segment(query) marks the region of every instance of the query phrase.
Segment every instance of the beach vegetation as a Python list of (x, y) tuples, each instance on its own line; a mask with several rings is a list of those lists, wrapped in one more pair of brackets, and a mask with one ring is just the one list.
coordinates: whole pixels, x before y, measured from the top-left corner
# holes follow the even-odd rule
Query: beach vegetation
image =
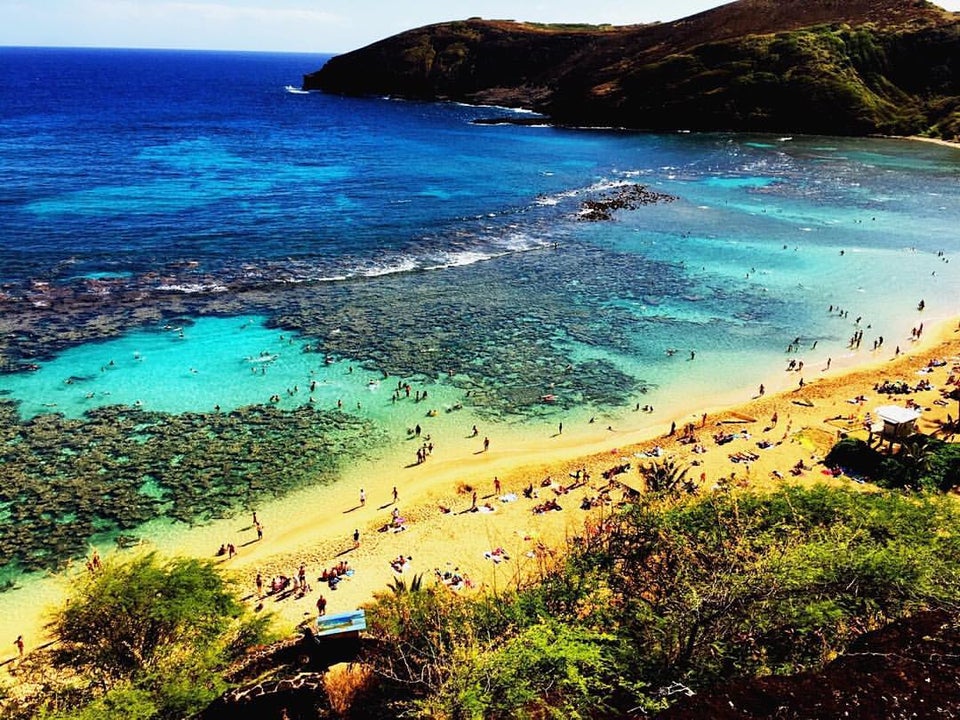
[(605, 717), (638, 708), (654, 711), (667, 706), (676, 688), (704, 688), (736, 677), (791, 673), (822, 667), (865, 632), (921, 610), (953, 607), (960, 596), (960, 563), (954, 529), (960, 517), (954, 503), (944, 496), (883, 491), (868, 493), (819, 486), (787, 487), (766, 495), (725, 490), (702, 497), (652, 493), (642, 496), (571, 543), (567, 557), (529, 584), (474, 599), (457, 596), (442, 584), (424, 585), (417, 593), (381, 593), (367, 610), (374, 641), (364, 659), (388, 696), (423, 715), (453, 717)]
[(323, 685), (326, 698), (331, 708), (338, 717), (347, 717), (350, 709), (370, 688), (372, 679), (370, 667), (357, 663), (333, 665), (323, 676)]
[(640, 468), (640, 473), (643, 478), (648, 492), (668, 496), (678, 496), (682, 493), (693, 493), (697, 487), (687, 476), (689, 468), (677, 464), (674, 460), (667, 458)]
[(835, 445), (825, 459), (827, 465), (840, 468), (849, 474), (866, 479), (884, 488), (922, 491), (947, 492), (960, 486), (960, 445), (921, 434), (914, 434), (892, 449), (879, 445), (873, 445), (855, 438), (846, 438)]
[(209, 561), (186, 558), (165, 558), (151, 552), (126, 560), (109, 560), (87, 576), (76, 578), (67, 601), (54, 614), (47, 628), (55, 641), (50, 647), (33, 652), (17, 669), (17, 674), (33, 692), (3, 706), (0, 716), (10, 718), (41, 717), (59, 720), (79, 720), (89, 718), (176, 718), (190, 716), (208, 705), (228, 688), (223, 671), (249, 647), (269, 638), (268, 616), (253, 616), (239, 599), (239, 594)]

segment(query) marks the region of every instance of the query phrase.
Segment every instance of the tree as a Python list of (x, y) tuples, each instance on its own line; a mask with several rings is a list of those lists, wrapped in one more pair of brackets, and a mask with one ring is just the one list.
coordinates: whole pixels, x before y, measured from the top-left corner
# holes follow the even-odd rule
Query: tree
[[(51, 649), (32, 653), (30, 660), (45, 682), (32, 684), (38, 692), (0, 713), (3, 717), (47, 717), (58, 720), (95, 718), (181, 718), (197, 713), (228, 687), (221, 672), (243, 649), (265, 639), (268, 616), (253, 617), (241, 602), (236, 592), (210, 561), (187, 558), (165, 559), (153, 552), (124, 561), (107, 561), (101, 568), (78, 580), (68, 601), (54, 615), (47, 628), (58, 642)], [(59, 675), (51, 678), (49, 668)]]
[(106, 683), (156, 668), (166, 660), (199, 647), (208, 647), (224, 634), (242, 613), (242, 606), (210, 562), (189, 558), (162, 560), (153, 552), (124, 563), (105, 564), (101, 571), (93, 573), (80, 582), (71, 598), (48, 626), (52, 633), (61, 643), (63, 656), (86, 665)]

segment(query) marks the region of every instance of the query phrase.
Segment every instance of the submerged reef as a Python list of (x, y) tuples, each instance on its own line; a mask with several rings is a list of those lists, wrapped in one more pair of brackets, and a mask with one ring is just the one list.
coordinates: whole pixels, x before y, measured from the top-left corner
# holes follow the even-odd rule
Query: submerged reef
[(150, 519), (164, 517), (190, 524), (227, 516), (299, 487), (333, 481), (342, 465), (372, 447), (381, 437), (368, 422), (342, 413), (319, 411), (306, 406), (288, 411), (269, 406), (248, 406), (229, 413), (189, 413), (174, 415), (114, 405), (90, 411), (81, 419), (69, 419), (57, 414), (44, 414), (22, 422), (14, 402), (0, 401), (0, 567), (30, 571), (58, 568), (70, 559), (84, 554), (91, 539), (112, 537), (122, 543), (130, 540), (129, 532)]
[(0, 304), (0, 325), (8, 325), (7, 344), (0, 343), (0, 356), (9, 370), (23, 370), (65, 348), (85, 342), (117, 337), (125, 330), (159, 328), (187, 317), (261, 314), (272, 327), (299, 333), (306, 349), (357, 363), (372, 371), (400, 377), (420, 376), (452, 383), (470, 393), (463, 400), (482, 414), (523, 416), (542, 411), (542, 395), (557, 395), (556, 407), (624, 403), (648, 384), (580, 351), (586, 348), (599, 347), (636, 356), (641, 350), (622, 328), (628, 324), (656, 322), (656, 317), (644, 318), (614, 302), (618, 299), (641, 301), (644, 296), (687, 287), (682, 268), (628, 253), (618, 254), (591, 245), (558, 246), (504, 256), (492, 261), (433, 272), (404, 273), (331, 282), (299, 278), (293, 282), (279, 280), (281, 273), (289, 277), (294, 270), (265, 267), (255, 276), (221, 269), (215, 277), (197, 270), (184, 270), (178, 283), (229, 289), (178, 293), (157, 289), (155, 277), (116, 279), (95, 305), (84, 301), (83, 285), (50, 285), (42, 303), (12, 296)]

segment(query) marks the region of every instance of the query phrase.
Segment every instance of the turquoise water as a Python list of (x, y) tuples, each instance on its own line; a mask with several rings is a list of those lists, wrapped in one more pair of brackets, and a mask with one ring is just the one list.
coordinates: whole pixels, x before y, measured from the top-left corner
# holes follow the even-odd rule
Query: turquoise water
[(163, 413), (203, 413), (218, 410), (226, 413), (247, 405), (270, 404), (279, 408), (292, 408), (306, 404), (325, 409), (342, 408), (353, 414), (390, 422), (391, 427), (406, 423), (432, 408), (446, 410), (461, 399), (446, 386), (420, 379), (416, 389), (434, 390), (433, 395), (412, 413), (408, 404), (391, 400), (399, 379), (368, 372), (352, 361), (328, 359), (298, 335), (266, 327), (264, 317), (242, 316), (223, 318), (181, 318), (181, 324), (168, 324), (150, 331), (135, 331), (114, 340), (72, 347), (30, 373), (0, 376), (0, 394), (18, 400), (18, 411), (25, 420), (42, 413), (59, 413), (69, 418), (82, 418), (86, 411), (115, 404)]
[[(464, 443), (474, 423), (498, 437), (540, 436), (562, 419), (566, 433), (587, 432), (590, 417), (619, 428), (639, 425), (638, 404), (657, 408), (642, 421), (664, 426), (716, 396), (749, 397), (761, 381), (771, 388), (798, 379), (783, 372), (788, 343), (800, 336), (802, 357), (815, 375), (826, 361), (869, 359), (872, 340), (883, 335), (886, 349), (908, 344), (911, 327), (960, 314), (956, 227), (960, 227), (960, 153), (953, 149), (896, 140), (715, 135), (661, 135), (470, 124), (476, 116), (510, 116), (505, 110), (290, 94), (282, 90), (323, 60), (313, 56), (22, 49), (0, 50), (12, 82), (0, 88), (0, 401), (5, 420), (0, 508), (21, 511), (18, 536), (9, 517), (0, 521), (0, 544), (11, 548), (4, 577), (19, 577), (19, 562), (54, 569), (78, 548), (69, 535), (110, 545), (118, 533), (173, 535), (187, 523), (202, 524), (318, 482), (336, 482), (348, 468), (402, 468), (414, 458), (413, 427), (447, 447)], [(583, 222), (581, 202), (608, 199), (637, 183), (671, 198), (615, 212), (607, 222)], [(846, 348), (859, 316), (865, 339), (859, 352)], [(316, 453), (301, 459), (288, 449), (307, 436)], [(266, 465), (274, 487), (256, 483)], [(47, 549), (39, 540), (64, 535)]]

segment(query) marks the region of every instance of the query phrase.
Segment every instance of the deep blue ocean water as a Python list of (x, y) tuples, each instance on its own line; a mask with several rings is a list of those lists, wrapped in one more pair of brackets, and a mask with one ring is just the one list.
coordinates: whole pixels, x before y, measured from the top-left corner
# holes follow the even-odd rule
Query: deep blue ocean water
[[(797, 337), (814, 378), (826, 361), (866, 359), (873, 339), (884, 334), (890, 354), (920, 322), (960, 315), (957, 251), (960, 222), (960, 151), (896, 140), (633, 132), (472, 123), (477, 118), (512, 118), (512, 110), (295, 93), (302, 75), (322, 65), (321, 55), (123, 50), (0, 48), (0, 344), (14, 368), (28, 363), (34, 370), (0, 374), (0, 394), (17, 402), (23, 420), (48, 412), (78, 418), (93, 408), (117, 403), (166, 413), (201, 412), (271, 402), (288, 409), (311, 401), (301, 389), (316, 382), (311, 402), (368, 419), (398, 441), (418, 421), (459, 439), (474, 422), (502, 423), (501, 432), (530, 432), (563, 418), (570, 433), (596, 415), (622, 428), (638, 422), (635, 406), (651, 403), (657, 411), (643, 420), (668, 425), (709, 396), (750, 394), (759, 382), (789, 387), (798, 378), (783, 374), (784, 349)], [(581, 202), (612, 197), (634, 183), (675, 199), (616, 211), (606, 222), (583, 222)], [(430, 408), (393, 402), (392, 387), (411, 378), (431, 389)], [(847, 340), (858, 327), (866, 332), (861, 351), (849, 350)]]

